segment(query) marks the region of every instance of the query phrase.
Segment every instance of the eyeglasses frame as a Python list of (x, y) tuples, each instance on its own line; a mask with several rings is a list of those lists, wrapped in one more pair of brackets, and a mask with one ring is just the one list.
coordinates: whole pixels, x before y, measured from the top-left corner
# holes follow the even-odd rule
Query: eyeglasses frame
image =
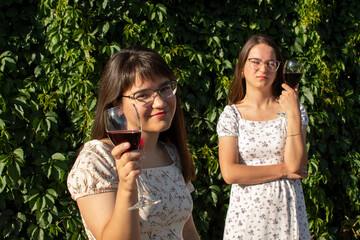
[(134, 97), (134, 96), (140, 92), (147, 91), (151, 90), (153, 93), (151, 97), (152, 97), (152, 99), (151, 101), (146, 103), (142, 103), (142, 105), (147, 105), (154, 101), (155, 97), (155, 93), (160, 97), (163, 99), (165, 99), (164, 98), (160, 93), (159, 91), (165, 86), (168, 84), (174, 84), (176, 85), (174, 89), (173, 90), (173, 96), (165, 98), (168, 99), (175, 96), (177, 91), (177, 87), (178, 85), (177, 81), (173, 80), (171, 80), (161, 84), (163, 85), (159, 88), (154, 90), (155, 89), (145, 89), (134, 92), (136, 93), (131, 93), (133, 94), (127, 96), (123, 95), (122, 95), (118, 97), (123, 97), (131, 99), (137, 102), (140, 101)]
[[(249, 58), (246, 60), (250, 62), (250, 65), (251, 69), (255, 70), (253, 71), (258, 70), (262, 67), (263, 64), (266, 64), (265, 67), (268, 71), (272, 72), (276, 72), (279, 68), (281, 63), (280, 61), (272, 60), (270, 60), (264, 61), (258, 58)], [(274, 61), (277, 65), (276, 69), (273, 71), (272, 71), (268, 69), (268, 65), (266, 63), (270, 61)], [(251, 60), (259, 60), (261, 63), (261, 65), (258, 69), (254, 69), (251, 63), (252, 63)]]

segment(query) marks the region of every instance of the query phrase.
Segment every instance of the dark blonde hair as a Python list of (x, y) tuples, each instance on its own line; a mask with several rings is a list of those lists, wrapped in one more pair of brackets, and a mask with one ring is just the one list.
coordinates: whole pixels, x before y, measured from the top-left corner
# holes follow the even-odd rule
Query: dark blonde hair
[(278, 70), (277, 71), (276, 77), (272, 87), (273, 91), (273, 96), (278, 97), (280, 96), (282, 89), (281, 84), (284, 82), (282, 74), (283, 65), (282, 61), (282, 57), (279, 49), (276, 45), (274, 41), (268, 36), (264, 35), (253, 35), (247, 40), (239, 54), (239, 55), (233, 79), (230, 85), (228, 99), (230, 104), (235, 104), (242, 100), (245, 96), (246, 92), (246, 83), (245, 79), (243, 75), (243, 70), (249, 54), (250, 50), (255, 46), (259, 44), (265, 44), (273, 48), (275, 52), (276, 56), (276, 60), (281, 62)]
[[(134, 84), (137, 76), (142, 79), (153, 81), (156, 76), (166, 77), (170, 80), (176, 80), (174, 73), (162, 57), (156, 52), (148, 48), (141, 46), (131, 46), (116, 53), (111, 57), (105, 66), (101, 78), (98, 95), (98, 100), (94, 124), (92, 131), (91, 139), (101, 139), (107, 137), (104, 125), (103, 113), (105, 109), (112, 107), (112, 103), (116, 100), (127, 90)], [(195, 168), (188, 148), (186, 128), (184, 119), (184, 115), (181, 106), (180, 98), (177, 92), (176, 97), (177, 102), (174, 117), (171, 125), (169, 129), (160, 133), (159, 140), (173, 143), (179, 151), (182, 168), (182, 175), (187, 183), (195, 179)]]

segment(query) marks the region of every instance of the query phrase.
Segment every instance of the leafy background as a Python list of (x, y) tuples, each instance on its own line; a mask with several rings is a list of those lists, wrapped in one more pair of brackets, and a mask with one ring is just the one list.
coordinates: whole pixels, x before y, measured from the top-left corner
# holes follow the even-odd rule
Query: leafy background
[(311, 232), (313, 239), (360, 239), (360, 190), (360, 152), (359, 141), (360, 111), (359, 80), (360, 72), (360, 6), (359, 1), (341, 0), (288, 0), (198, 1), (176, 0), (163, 1), (135, 0), (128, 1), (102, 0), (75, 1), (67, 0), (1, 0), (0, 5), (0, 216), (0, 231), (3, 239), (84, 239), (85, 235), (76, 203), (72, 201), (66, 187), (66, 177), (76, 157), (76, 150), (89, 138), (96, 105), (97, 88), (102, 68), (109, 57), (115, 52), (130, 44), (143, 44), (159, 52), (172, 67), (178, 76), (189, 135), (190, 148), (196, 164), (198, 177), (194, 184), (194, 217), (197, 228), (203, 239), (221, 239), (227, 207), (230, 187), (222, 181), (218, 160), (216, 125), (219, 116), (227, 102), (227, 89), (231, 80), (239, 51), (248, 37), (258, 33), (265, 33), (273, 37), (280, 47), (284, 58), (293, 58), (306, 62), (306, 73), (300, 85), (301, 102), (307, 107), (310, 119), (307, 142), (309, 157), (309, 176), (303, 183)]

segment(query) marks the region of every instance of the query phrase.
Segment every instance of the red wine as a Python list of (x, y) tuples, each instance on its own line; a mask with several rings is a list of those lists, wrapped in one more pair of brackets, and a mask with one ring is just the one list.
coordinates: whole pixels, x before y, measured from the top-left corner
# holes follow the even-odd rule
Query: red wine
[(285, 74), (284, 72), (285, 83), (289, 85), (290, 87), (294, 88), (299, 82), (302, 76), (302, 73), (296, 72), (286, 72)]
[(141, 136), (141, 132), (137, 130), (119, 130), (115, 131), (107, 131), (107, 133), (110, 139), (115, 146), (124, 142), (129, 142), (131, 146), (130, 145), (129, 151), (130, 151), (138, 149), (140, 141)]

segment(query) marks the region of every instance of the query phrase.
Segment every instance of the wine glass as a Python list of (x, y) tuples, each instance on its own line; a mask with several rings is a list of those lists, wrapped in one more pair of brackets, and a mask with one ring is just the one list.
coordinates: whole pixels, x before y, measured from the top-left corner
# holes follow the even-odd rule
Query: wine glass
[[(104, 111), (104, 117), (105, 129), (110, 140), (115, 146), (124, 142), (130, 142), (130, 147), (127, 151), (138, 150), (141, 143), (141, 134), (142, 130), (140, 121), (138, 113), (134, 104), (130, 104), (122, 106), (116, 106), (111, 108)], [(133, 206), (128, 209), (132, 210), (144, 207), (148, 205), (156, 204), (160, 202), (160, 200), (152, 200), (149, 196), (145, 196), (145, 185), (140, 175), (136, 180), (137, 185), (139, 193), (139, 199), (137, 203)]]
[(283, 70), (283, 74), (285, 83), (290, 86), (290, 87), (295, 88), (300, 81), (301, 78), (303, 74), (304, 68), (304, 63), (303, 63), (296, 61), (290, 60), (286, 60)]
[[(284, 82), (292, 88), (295, 88), (298, 84), (300, 81), (303, 74), (304, 68), (304, 63), (292, 60), (286, 60), (285, 65), (284, 63), (283, 74)], [(286, 117), (286, 116), (285, 112), (279, 112), (281, 113), (277, 113), (275, 114), (282, 117)]]

